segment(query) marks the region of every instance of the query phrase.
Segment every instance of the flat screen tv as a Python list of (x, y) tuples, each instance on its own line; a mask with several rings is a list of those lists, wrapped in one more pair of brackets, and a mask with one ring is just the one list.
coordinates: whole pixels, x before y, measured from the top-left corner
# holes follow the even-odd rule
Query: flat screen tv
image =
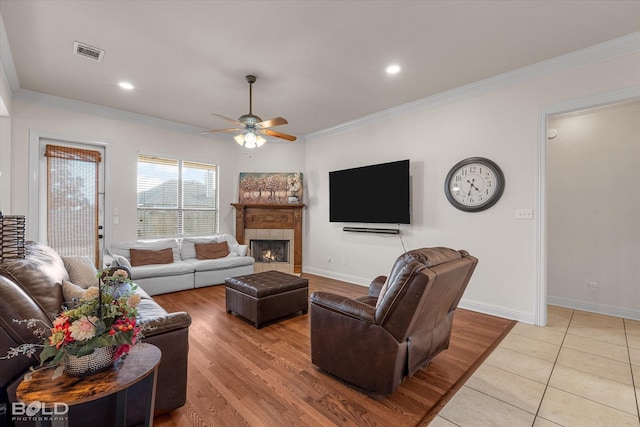
[(397, 161), (329, 172), (329, 190), (330, 222), (365, 223), (410, 224), (410, 179), (409, 160)]

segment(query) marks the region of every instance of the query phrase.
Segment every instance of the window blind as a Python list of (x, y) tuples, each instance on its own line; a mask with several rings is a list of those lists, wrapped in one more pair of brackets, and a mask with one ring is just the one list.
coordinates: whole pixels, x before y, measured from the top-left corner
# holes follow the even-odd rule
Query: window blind
[(137, 230), (139, 239), (214, 234), (218, 232), (217, 179), (217, 165), (142, 155), (138, 155), (138, 190), (138, 225)]
[(93, 257), (96, 265), (100, 265), (99, 258), (98, 225), (98, 165), (101, 161), (101, 154), (97, 151), (47, 144), (44, 155), (47, 159), (47, 238), (48, 244), (63, 256), (73, 256), (80, 255)]

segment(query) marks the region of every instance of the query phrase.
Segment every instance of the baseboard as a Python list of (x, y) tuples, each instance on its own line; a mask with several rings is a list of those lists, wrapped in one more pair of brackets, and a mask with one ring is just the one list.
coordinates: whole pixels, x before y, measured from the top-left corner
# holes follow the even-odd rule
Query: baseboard
[[(529, 324), (535, 324), (535, 313), (526, 313), (502, 307), (487, 304), (462, 298), (458, 306), (462, 308), (481, 313), (518, 321)], [(317, 268), (303, 267), (303, 272), (359, 285), (368, 286), (373, 278), (364, 278), (342, 274)]]
[(597, 304), (590, 302), (568, 298), (551, 296), (547, 295), (547, 304), (578, 310), (579, 310), (612, 316), (635, 320), (640, 320), (640, 311), (632, 309), (625, 308), (603, 304)]
[(528, 324), (535, 325), (535, 313), (527, 313), (510, 309), (505, 307), (490, 305), (484, 303), (463, 298), (458, 305), (458, 307), (469, 310), (508, 319), (514, 320)]
[(309, 267), (303, 267), (303, 272), (312, 274), (333, 279), (364, 286), (368, 286), (375, 277), (365, 278), (338, 273), (331, 271)]

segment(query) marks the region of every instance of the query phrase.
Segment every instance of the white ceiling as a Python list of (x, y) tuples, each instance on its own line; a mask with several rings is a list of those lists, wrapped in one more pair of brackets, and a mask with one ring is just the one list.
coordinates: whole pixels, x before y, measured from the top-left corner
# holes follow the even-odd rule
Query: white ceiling
[[(218, 113), (235, 119), (248, 111), (248, 85), (243, 76), (253, 73), (259, 78), (253, 87), (253, 113), (265, 119), (283, 115), (290, 123), (275, 130), (303, 136), (380, 111), (640, 31), (640, 1), (229, 1), (120, 1), (0, 0), (0, 9), (21, 88), (151, 116), (206, 129), (226, 127), (228, 123), (209, 114)], [(72, 54), (74, 40), (106, 50), (103, 62), (95, 62)], [(400, 64), (403, 70), (396, 76), (385, 75), (384, 66), (393, 62)], [(137, 88), (129, 93), (116, 87), (119, 80), (131, 81)]]

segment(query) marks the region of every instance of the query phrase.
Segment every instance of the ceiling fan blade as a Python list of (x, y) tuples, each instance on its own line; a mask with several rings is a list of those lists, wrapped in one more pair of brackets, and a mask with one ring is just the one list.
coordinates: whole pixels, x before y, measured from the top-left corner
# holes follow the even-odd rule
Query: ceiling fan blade
[(277, 117), (267, 120), (263, 121), (257, 124), (263, 128), (267, 128), (281, 125), (288, 124), (288, 121), (282, 117)]
[(210, 114), (221, 118), (233, 123), (237, 125), (243, 125), (238, 120), (232, 119), (222, 115), (214, 113), (212, 113)]
[(275, 137), (284, 139), (292, 142), (296, 140), (298, 138), (297, 137), (283, 133), (267, 129), (261, 129), (261, 132), (267, 135)]
[(211, 130), (200, 132), (201, 134), (205, 134), (221, 132), (232, 132), (244, 129), (242, 128), (226, 128), (224, 129), (219, 129)]

